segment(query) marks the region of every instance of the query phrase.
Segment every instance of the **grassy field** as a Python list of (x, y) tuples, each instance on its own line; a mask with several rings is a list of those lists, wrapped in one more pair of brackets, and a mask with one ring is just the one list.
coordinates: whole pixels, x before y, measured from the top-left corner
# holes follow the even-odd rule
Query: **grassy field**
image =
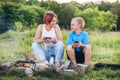
[[(18, 70), (14, 69), (10, 69), (12, 70), (6, 72), (0, 71), (0, 80), (119, 80), (120, 78), (120, 70), (114, 70), (106, 68), (103, 68), (98, 70), (94, 70), (90, 68), (88, 68), (85, 75), (81, 75), (63, 74), (57, 74), (53, 72), (49, 69), (39, 73), (37, 75), (30, 78), (25, 75), (23, 71)], [(35, 32), (35, 29), (32, 30), (23, 32), (19, 32), (11, 31), (11, 30), (3, 34), (0, 34), (0, 64), (7, 62), (12, 62), (18, 60), (24, 60), (24, 53), (28, 52), (32, 55), (33, 55), (31, 51), (31, 43), (32, 43)], [(115, 63), (120, 64), (120, 32), (103, 32), (105, 33), (99, 32), (89, 32), (88, 31), (90, 40), (92, 47), (92, 51), (91, 62), (100, 62), (111, 63)], [(67, 38), (67, 34), (68, 36), (69, 31), (62, 30), (63, 40), (66, 47)], [(63, 60), (67, 60), (66, 57), (66, 53), (64, 53), (64, 57)]]

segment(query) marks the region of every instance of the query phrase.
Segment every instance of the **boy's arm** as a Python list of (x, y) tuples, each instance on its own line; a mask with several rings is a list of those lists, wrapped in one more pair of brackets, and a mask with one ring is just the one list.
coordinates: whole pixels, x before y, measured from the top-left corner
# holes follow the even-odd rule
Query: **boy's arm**
[(83, 48), (91, 44), (82, 44), (80, 41), (79, 43), (79, 47), (82, 47)]

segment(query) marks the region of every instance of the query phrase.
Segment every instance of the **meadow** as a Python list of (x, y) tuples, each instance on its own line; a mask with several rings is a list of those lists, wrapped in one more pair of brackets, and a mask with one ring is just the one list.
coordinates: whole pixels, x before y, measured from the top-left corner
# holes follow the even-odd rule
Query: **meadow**
[[(66, 74), (57, 74), (53, 72), (53, 71), (49, 69), (41, 72), (34, 76), (30, 78), (25, 75), (23, 71), (14, 69), (10, 69), (12, 70), (6, 72), (4, 71), (0, 71), (0, 80), (119, 80), (120, 78), (120, 70), (113, 70), (109, 68), (104, 68), (96, 70), (92, 69), (93, 68), (88, 68), (85, 75), (80, 75)], [(33, 54), (31, 50), (31, 46), (34, 36), (36, 28), (31, 30), (27, 30), (23, 32), (18, 32), (10, 30), (5, 33), (1, 34), (0, 35), (0, 64), (7, 62), (13, 62), (17, 60), (24, 60), (24, 55), (26, 52), (33, 56)], [(100, 62), (107, 63), (120, 64), (120, 32), (107, 32), (91, 31), (87, 31), (89, 35), (90, 41), (92, 47), (91, 62)], [(63, 30), (62, 29), (63, 41), (65, 46), (65, 50), (66, 50), (67, 38), (69, 31)], [(67, 60), (66, 56), (66, 52), (64, 52), (64, 57), (63, 59), (64, 61)]]

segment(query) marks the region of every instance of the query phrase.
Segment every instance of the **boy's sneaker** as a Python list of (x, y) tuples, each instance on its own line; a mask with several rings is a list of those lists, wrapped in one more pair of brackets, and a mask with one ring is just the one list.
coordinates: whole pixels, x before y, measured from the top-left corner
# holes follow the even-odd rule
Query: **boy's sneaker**
[(64, 72), (64, 70), (68, 69), (69, 65), (70, 65), (70, 61), (68, 61), (64, 62), (64, 63), (60, 65), (61, 62), (60, 62), (56, 64), (55, 65), (55, 70), (60, 73)]
[(86, 65), (82, 64), (77, 64), (77, 66), (74, 70), (79, 74), (85, 74), (85, 69), (88, 67)]
[(76, 64), (76, 65), (72, 63), (71, 63), (69, 67), (69, 69), (71, 69), (75, 70), (77, 74), (85, 74), (85, 69), (88, 67), (86, 65), (82, 64)]

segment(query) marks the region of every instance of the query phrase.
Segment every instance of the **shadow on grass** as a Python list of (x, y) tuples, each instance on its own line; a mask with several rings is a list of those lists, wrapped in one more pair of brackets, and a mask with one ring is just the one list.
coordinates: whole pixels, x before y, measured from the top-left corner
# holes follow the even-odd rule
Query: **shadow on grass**
[(103, 68), (96, 70), (91, 69), (93, 68), (87, 68), (86, 70), (86, 74), (84, 75), (74, 75), (70, 73), (61, 73), (61, 74), (56, 72), (52, 69), (47, 69), (43, 71), (39, 72), (35, 75), (31, 77), (27, 77), (27, 76), (24, 72), (24, 71), (16, 69), (12, 69), (9, 71), (5, 71), (7, 72), (3, 71), (0, 71), (0, 80), (99, 80), (97, 79), (101, 80), (99, 79), (104, 80), (119, 80), (120, 70), (112, 70), (109, 68)]
[(55, 71), (52, 69), (47, 69), (43, 71), (36, 74), (38, 75), (35, 76), (39, 76), (46, 77), (51, 80), (76, 80), (74, 79), (80, 76), (81, 75), (76, 75), (69, 73), (59, 73)]

